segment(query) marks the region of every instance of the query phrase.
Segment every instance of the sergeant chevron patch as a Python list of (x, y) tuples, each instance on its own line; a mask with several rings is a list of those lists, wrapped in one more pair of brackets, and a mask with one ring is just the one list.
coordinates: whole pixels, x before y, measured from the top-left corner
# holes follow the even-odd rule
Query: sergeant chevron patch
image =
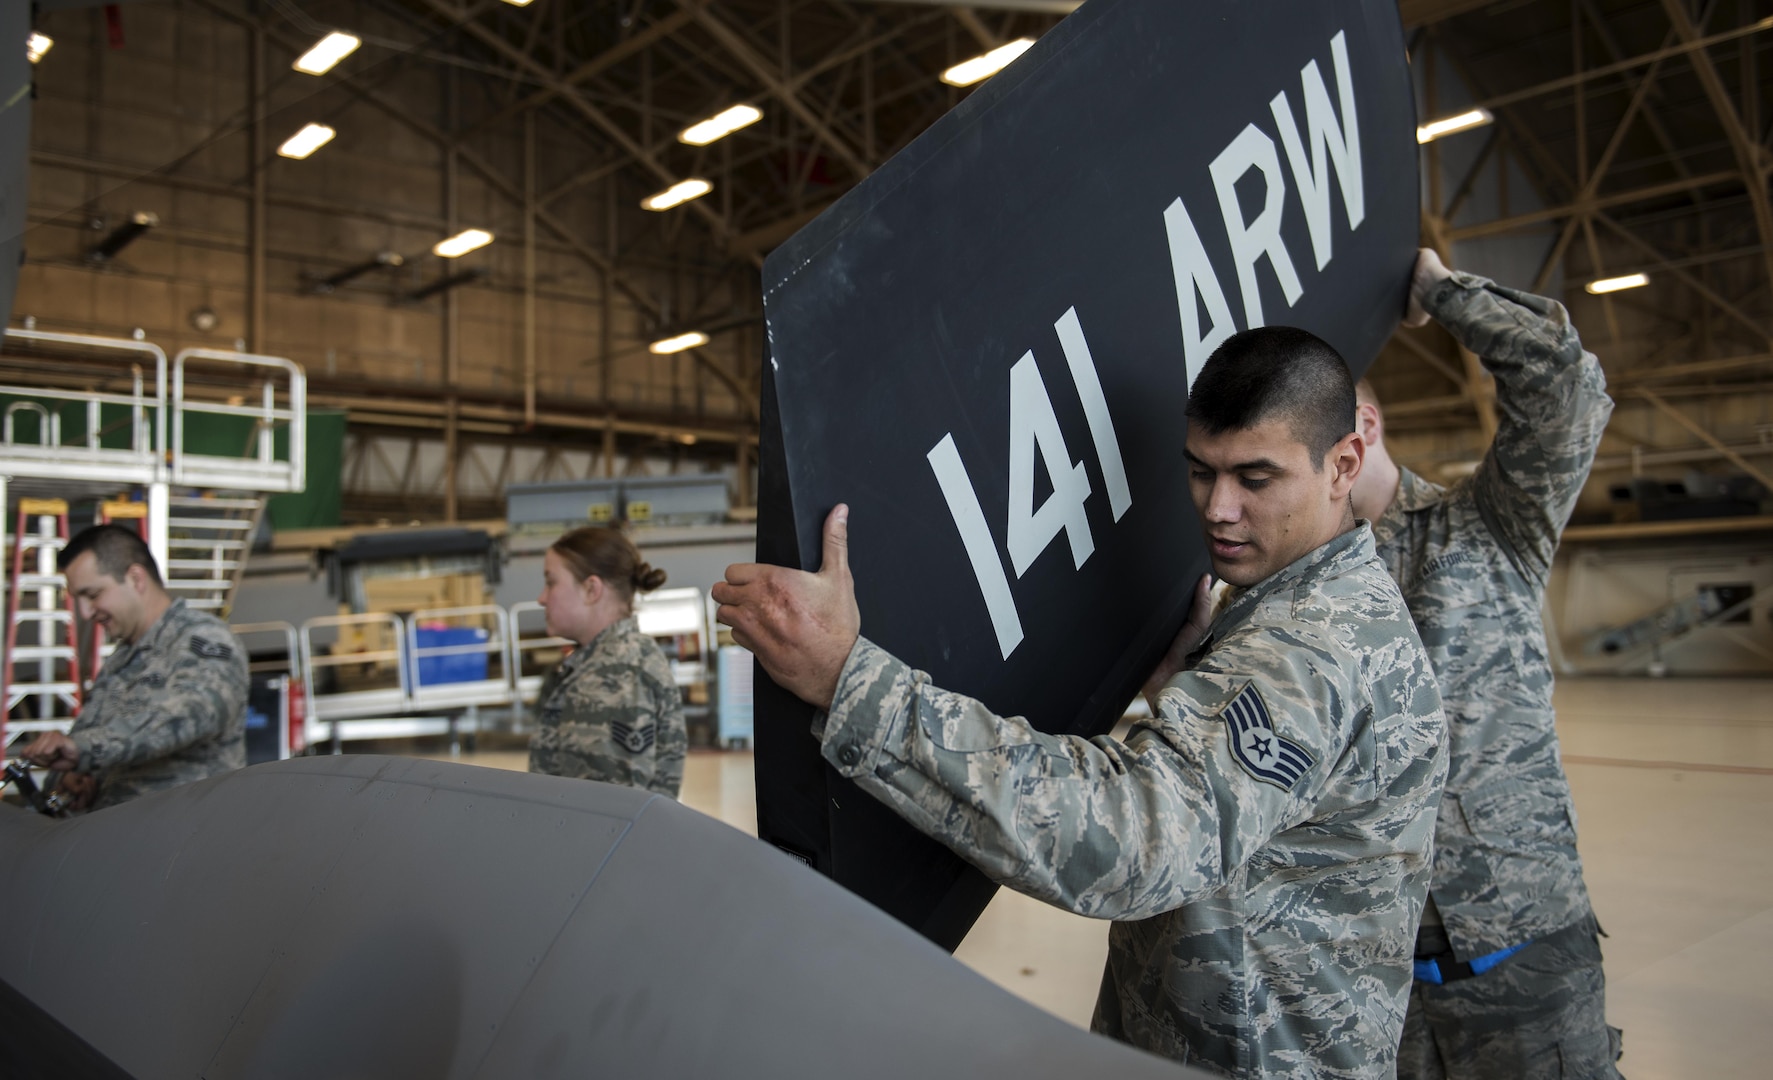
[(652, 747), (656, 738), (655, 725), (649, 724), (638, 729), (621, 722), (613, 722), (611, 726), (611, 734), (615, 743), (632, 753), (641, 753)]
[(1255, 685), (1251, 682), (1222, 711), (1221, 716), (1226, 720), (1233, 755), (1241, 766), (1257, 779), (1290, 791), (1315, 759), (1300, 746), (1279, 736), (1274, 727), (1272, 719)]
[(232, 659), (232, 646), (210, 641), (202, 636), (193, 635), (188, 640), (188, 648), (194, 654), (200, 657), (214, 659)]

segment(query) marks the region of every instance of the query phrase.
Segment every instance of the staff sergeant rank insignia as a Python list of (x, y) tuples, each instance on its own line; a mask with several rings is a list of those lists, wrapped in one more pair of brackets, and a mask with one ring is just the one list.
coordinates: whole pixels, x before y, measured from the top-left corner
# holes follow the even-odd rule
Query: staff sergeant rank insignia
[(210, 641), (203, 637), (194, 635), (189, 638), (188, 647), (191, 652), (200, 657), (212, 659), (230, 659), (232, 655), (232, 648), (227, 645)]
[(1241, 766), (1257, 779), (1290, 791), (1315, 759), (1300, 746), (1279, 736), (1275, 729), (1270, 715), (1255, 686), (1251, 682), (1222, 711), (1221, 716), (1226, 720), (1233, 755)]
[(632, 753), (642, 753), (653, 745), (656, 735), (654, 726), (650, 724), (639, 728), (635, 728), (620, 722), (614, 722), (611, 726), (611, 731), (614, 741)]

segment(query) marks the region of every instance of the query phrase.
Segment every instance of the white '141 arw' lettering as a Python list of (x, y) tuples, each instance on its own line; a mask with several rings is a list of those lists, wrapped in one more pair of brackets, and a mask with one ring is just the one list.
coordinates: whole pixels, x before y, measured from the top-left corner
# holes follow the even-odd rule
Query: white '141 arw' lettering
[[(1010, 369), (1010, 479), (1005, 543), (1016, 578), (1020, 578), (1062, 533), (1066, 536), (1074, 568), (1081, 568), (1095, 550), (1084, 506), (1092, 491), (1085, 465), (1072, 461), (1052, 401), (1031, 350)], [(953, 517), (985, 601), (1005, 660), (1025, 637), (1008, 579), (975, 489), (950, 432), (926, 455)], [(1055, 325), (1100, 463), (1114, 521), (1119, 521), (1132, 504), (1126, 473), (1100, 381), (1075, 309), (1068, 310)], [(1053, 491), (1038, 508), (1034, 506), (1034, 460), (1037, 449), (1052, 483)]]
[[(1360, 134), (1345, 34), (1338, 31), (1330, 41), (1336, 106), (1315, 59), (1300, 70), (1305, 125), (1304, 138), (1284, 90), (1268, 103), (1281, 145), (1254, 123), (1247, 124), (1208, 166), (1230, 252), (1246, 328), (1265, 324), (1258, 279), (1258, 265), (1266, 259), (1290, 308), (1305, 291), (1280, 231), (1287, 189), (1280, 158), (1284, 154), (1302, 203), (1316, 269), (1323, 272), (1332, 257), (1331, 167), (1335, 170), (1351, 231), (1364, 221)], [(1080, 570), (1096, 549), (1084, 507), (1093, 492), (1085, 464), (1072, 458), (1032, 350), (1010, 368), (1010, 454), (1005, 550), (1016, 578), (1020, 579), (1063, 533), (1075, 568)], [(1186, 205), (1177, 197), (1163, 213), (1181, 319), (1184, 361), (1189, 388), (1209, 355), (1238, 329), (1232, 308)], [(973, 484), (950, 433), (926, 454), (973, 567), (1005, 660), (1025, 638), (1009, 576)], [(1089, 427), (1115, 523), (1132, 505), (1127, 475), (1096, 368), (1074, 307), (1054, 324)], [(1246, 221), (1236, 185), (1254, 170), (1262, 180), (1261, 208)], [(1033, 506), (1036, 452), (1052, 482), (1052, 492), (1040, 506)]]
[[(1334, 167), (1351, 230), (1364, 221), (1360, 134), (1345, 34), (1339, 31), (1329, 42), (1341, 113), (1340, 122), (1316, 60), (1309, 61), (1300, 71), (1306, 133), (1303, 141), (1286, 93), (1277, 94), (1268, 105), (1304, 210), (1316, 268), (1321, 272), (1333, 256), (1329, 168)], [(1266, 258), (1290, 308), (1305, 291), (1280, 232), (1287, 185), (1272, 137), (1250, 122), (1209, 165), (1248, 329), (1266, 323), (1259, 293), (1258, 264)], [(1210, 353), (1237, 330), (1228, 299), (1184, 201), (1177, 197), (1163, 213), (1181, 319), (1184, 358), (1190, 387)], [(1262, 180), (1262, 208), (1246, 222), (1235, 185), (1253, 170)], [(1203, 306), (1207, 319), (1205, 327), (1200, 317)]]

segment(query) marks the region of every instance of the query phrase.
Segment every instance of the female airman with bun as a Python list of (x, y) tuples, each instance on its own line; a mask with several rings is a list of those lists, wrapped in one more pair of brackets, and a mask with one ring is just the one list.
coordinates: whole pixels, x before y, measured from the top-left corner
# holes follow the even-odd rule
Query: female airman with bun
[(578, 645), (544, 681), (537, 698), (539, 726), (530, 743), (530, 771), (640, 787), (676, 798), (681, 785), (687, 738), (680, 697), (667, 659), (655, 641), (640, 631), (632, 609), (635, 593), (655, 590), (667, 580), (665, 572), (648, 565), (627, 536), (611, 528), (584, 527), (565, 533), (544, 555), (544, 588), (538, 600), (545, 610), (547, 631)]

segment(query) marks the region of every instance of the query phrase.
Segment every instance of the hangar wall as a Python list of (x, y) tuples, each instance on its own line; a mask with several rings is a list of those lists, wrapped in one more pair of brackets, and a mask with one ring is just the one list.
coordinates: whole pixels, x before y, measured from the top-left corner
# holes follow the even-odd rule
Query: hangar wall
[[(529, 121), (500, 119), (509, 101), (490, 96), (484, 80), (454, 77), (452, 68), (401, 57), (378, 62), (350, 84), (301, 75), (289, 66), (305, 40), (248, 26), (219, 4), (181, 0), (122, 8), (125, 47), (113, 48), (100, 9), (46, 12), (38, 24), (57, 41), (49, 62), (38, 65), (26, 250), (14, 311), (40, 328), (127, 337), (138, 330), (169, 351), (190, 346), (238, 347), (297, 360), (313, 379), (314, 399), (378, 397), (424, 416), (441, 453), (446, 400), (521, 407), (528, 375), (543, 409), (656, 422), (637, 452), (683, 445), (668, 429), (714, 427), (731, 439), (746, 415), (743, 402), (710, 365), (743, 374), (757, 367), (758, 333), (749, 325), (718, 335), (702, 354), (654, 357), (645, 345), (676, 319), (755, 308), (754, 283), (687, 229), (638, 208), (645, 191), (612, 167), (588, 184), (581, 179), (607, 165), (560, 117), (529, 109)], [(85, 254), (108, 230), (138, 211), (156, 214), (159, 224), (106, 263)], [(275, 144), (311, 120), (337, 128), (335, 143), (306, 161), (278, 157)], [(465, 226), (491, 230), (492, 245), (455, 261), (430, 255), (431, 245)], [(386, 252), (404, 256), (404, 266), (373, 271), (321, 295), (315, 281)], [(354, 14), (365, 33), (397, 37), (411, 33), (363, 3)], [(482, 277), (426, 299), (409, 298), (422, 287), (468, 270)], [(252, 89), (264, 84), (263, 135), (255, 137)]]

